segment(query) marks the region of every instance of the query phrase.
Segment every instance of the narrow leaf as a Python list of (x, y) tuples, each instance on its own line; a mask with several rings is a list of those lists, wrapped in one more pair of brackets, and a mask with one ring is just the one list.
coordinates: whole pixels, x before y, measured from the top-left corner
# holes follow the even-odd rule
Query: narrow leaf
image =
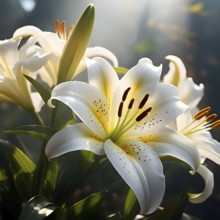
[(56, 132), (51, 128), (46, 126), (38, 125), (24, 125), (26, 126), (21, 126), (16, 128), (4, 131), (4, 134), (23, 134), (31, 136), (42, 140), (46, 140), (54, 134)]
[(25, 199), (29, 197), (31, 193), (32, 180), (34, 169), (35, 171), (36, 166), (24, 153), (12, 144), (6, 141), (2, 140), (0, 140), (0, 169), (5, 170), (6, 170), (7, 173), (13, 177), (14, 184), (17, 190), (17, 191), (23, 199)]
[(69, 217), (68, 219), (90, 219), (98, 219), (98, 214), (100, 210), (100, 207), (103, 201), (104, 197), (106, 193), (105, 191), (101, 191), (90, 195), (84, 199), (78, 202), (71, 206), (68, 210), (69, 212), (68, 217)]
[(53, 213), (57, 208), (54, 204), (50, 203), (46, 198), (40, 195), (38, 195), (29, 200), (28, 202), (24, 207), (19, 217), (19, 220), (25, 220), (29, 219), (34, 220), (40, 220), (44, 219)]
[(84, 12), (77, 23), (74, 29), (69, 36), (63, 51), (60, 62), (59, 66), (58, 75), (58, 83), (64, 82), (72, 79), (79, 64), (84, 54), (86, 49), (88, 46), (93, 27), (95, 10), (93, 5), (89, 5)]
[(140, 212), (140, 207), (138, 202), (134, 193), (130, 188), (129, 190), (126, 198), (124, 210), (124, 215), (126, 220), (133, 220), (136, 215)]
[(49, 100), (51, 93), (49, 90), (50, 89), (48, 89), (38, 81), (29, 76), (25, 75), (24, 75), (25, 77), (33, 86), (38, 92), (42, 98), (46, 105), (47, 103), (48, 99)]

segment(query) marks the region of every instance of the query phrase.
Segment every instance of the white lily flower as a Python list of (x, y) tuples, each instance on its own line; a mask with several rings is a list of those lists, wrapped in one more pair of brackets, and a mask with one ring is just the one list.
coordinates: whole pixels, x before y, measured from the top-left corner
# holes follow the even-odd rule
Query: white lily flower
[(166, 55), (166, 59), (170, 60), (169, 68), (170, 66), (170, 68), (167, 74), (163, 77), (163, 82), (169, 83), (175, 85), (178, 89), (180, 100), (184, 102), (185, 104), (190, 106), (190, 108), (192, 108), (196, 107), (203, 96), (204, 92), (204, 85), (202, 84), (198, 84), (200, 85), (195, 84), (192, 78), (191, 77), (187, 77), (186, 73), (186, 69), (181, 59), (175, 56), (171, 55), (167, 56)]
[[(196, 114), (192, 117), (192, 111), (189, 109), (183, 114), (176, 118), (176, 122), (177, 130), (186, 137), (193, 143), (194, 147), (198, 149), (200, 156), (201, 165), (199, 170), (197, 171), (202, 177), (206, 183), (205, 188), (203, 192), (198, 194), (190, 194), (190, 201), (195, 203), (204, 201), (211, 195), (214, 185), (213, 175), (211, 171), (206, 168), (205, 171), (202, 167), (205, 160), (207, 158), (220, 165), (220, 143), (214, 139), (209, 131), (214, 128), (218, 127), (220, 124), (220, 120), (213, 121), (217, 116), (216, 114), (212, 114), (208, 115), (211, 108), (208, 107), (201, 110)], [(200, 173), (200, 168), (202, 170)]]
[(198, 152), (192, 147), (190, 142), (185, 138), (181, 139), (178, 133), (164, 126), (173, 120), (186, 109), (186, 105), (179, 101), (177, 89), (173, 86), (159, 82), (161, 71), (161, 66), (155, 67), (150, 60), (146, 58), (141, 59), (138, 64), (129, 70), (120, 80), (113, 68), (107, 61), (101, 58), (95, 58), (89, 61), (88, 70), (88, 76), (89, 84), (77, 81), (65, 82), (58, 85), (53, 89), (51, 98), (49, 103), (52, 107), (52, 100), (55, 99), (64, 103), (72, 109), (84, 123), (79, 123), (68, 126), (54, 135), (49, 141), (46, 147), (46, 154), (50, 159), (71, 151), (82, 150), (86, 150), (91, 151), (98, 155), (106, 154), (107, 157), (118, 172), (135, 193), (140, 204), (142, 213), (151, 213), (157, 209), (163, 197), (165, 188), (165, 183), (162, 164), (159, 156), (173, 156), (178, 158), (189, 164), (195, 171), (200, 163)]
[[(27, 35), (31, 35), (36, 37), (38, 42), (44, 51), (52, 54), (49, 59), (47, 64), (40, 70), (39, 74), (44, 82), (45, 82), (51, 87), (57, 84), (58, 76), (58, 72), (60, 60), (67, 39), (66, 28), (64, 21), (60, 24), (57, 20), (56, 25), (56, 33), (49, 32), (43, 31), (38, 28), (34, 26), (25, 26), (20, 28), (15, 31), (14, 36), (15, 37)], [(87, 48), (85, 52), (84, 57), (79, 64), (74, 77), (83, 71), (86, 67), (86, 58), (91, 58), (96, 56), (100, 56), (108, 59), (112, 62), (114, 66), (118, 65), (117, 59), (113, 53), (106, 49), (102, 47), (90, 47), (92, 48)]]
[(40, 97), (33, 93), (31, 93), (30, 86), (23, 74), (30, 74), (35, 72), (43, 66), (47, 61), (49, 54), (40, 55), (37, 50), (35, 52), (31, 51), (32, 46), (35, 41), (33, 38), (28, 39), (23, 46), (21, 46), (19, 50), (18, 48), (21, 42), (21, 38), (12, 39), (4, 40), (0, 41), (0, 97), (2, 100), (9, 101), (13, 103), (17, 104), (27, 111), (31, 111), (39, 109), (40, 101)]
[(184, 136), (190, 140), (194, 146), (199, 152), (200, 156), (200, 161), (201, 165), (197, 171), (197, 173), (201, 175), (205, 182), (205, 188), (202, 193), (196, 194), (189, 194), (190, 197), (189, 200), (194, 203), (203, 202), (211, 195), (214, 185), (213, 175), (211, 171), (207, 168), (202, 165), (207, 158), (220, 165), (220, 143), (214, 139), (209, 131), (214, 128), (220, 125), (220, 120), (213, 122), (213, 120), (218, 116), (215, 114), (208, 115), (211, 108), (209, 107), (203, 109), (198, 112), (198, 108), (197, 106), (202, 97), (204, 93), (204, 88), (203, 84), (196, 85), (191, 78), (186, 76), (186, 70), (184, 65), (182, 61), (177, 57), (171, 55), (166, 57), (167, 59), (171, 61), (170, 66), (169, 72), (165, 76), (163, 80), (177, 86), (179, 92), (180, 100), (191, 107), (181, 115), (177, 117), (176, 122), (171, 124), (170, 126)]

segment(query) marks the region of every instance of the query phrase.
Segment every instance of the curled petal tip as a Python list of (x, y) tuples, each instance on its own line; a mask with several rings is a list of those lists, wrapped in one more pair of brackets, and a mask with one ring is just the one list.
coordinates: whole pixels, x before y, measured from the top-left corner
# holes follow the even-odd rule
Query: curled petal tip
[(55, 108), (55, 105), (52, 104), (52, 99), (49, 99), (47, 103), (48, 107), (53, 108)]

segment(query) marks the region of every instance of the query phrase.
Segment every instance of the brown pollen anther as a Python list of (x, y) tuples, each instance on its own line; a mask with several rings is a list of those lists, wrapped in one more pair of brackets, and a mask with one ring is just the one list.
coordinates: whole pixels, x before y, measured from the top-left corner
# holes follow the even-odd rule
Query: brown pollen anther
[(118, 117), (121, 117), (122, 116), (123, 102), (121, 102), (118, 109)]
[(214, 122), (211, 124), (211, 127), (212, 129), (218, 127), (220, 124), (220, 120), (218, 120)]
[(202, 109), (196, 114), (195, 114), (194, 118), (195, 120), (199, 120), (203, 117), (207, 115), (211, 109), (211, 107), (207, 107)]
[(149, 108), (142, 112), (136, 119), (137, 122), (141, 121), (144, 117), (145, 118), (152, 109), (152, 107), (149, 107)]
[(208, 116), (207, 115), (206, 122), (209, 122), (213, 120), (217, 117), (217, 114), (212, 114)]
[(122, 97), (122, 101), (125, 101), (129, 92), (131, 88), (132, 87), (128, 87), (124, 92)]
[(146, 94), (140, 103), (138, 108), (140, 109), (144, 107), (143, 106), (146, 104), (147, 100), (148, 102), (149, 94)]

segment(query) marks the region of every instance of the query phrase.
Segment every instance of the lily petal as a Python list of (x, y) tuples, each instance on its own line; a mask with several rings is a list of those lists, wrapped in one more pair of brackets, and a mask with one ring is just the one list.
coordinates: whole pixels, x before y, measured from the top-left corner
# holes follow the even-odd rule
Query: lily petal
[(103, 147), (103, 143), (98, 136), (93, 133), (82, 123), (78, 123), (78, 124), (71, 125), (66, 127), (52, 136), (52, 137), (47, 143), (45, 151), (48, 158), (51, 158), (59, 156), (68, 152), (79, 150), (87, 150), (92, 152), (98, 155), (103, 155), (104, 153)]
[(106, 132), (104, 127), (102, 125), (109, 124), (105, 122), (108, 120), (108, 116), (106, 100), (102, 92), (93, 86), (92, 85), (77, 81), (70, 81), (59, 84), (52, 90), (51, 99), (48, 101), (50, 106), (53, 99), (59, 100), (71, 108), (78, 116), (93, 132), (102, 137), (106, 136)]
[(130, 129), (129, 130), (126, 134), (126, 136), (132, 135), (133, 136), (150, 133), (154, 132), (159, 130), (174, 120), (175, 120), (175, 118), (186, 110), (187, 106), (179, 100), (178, 96), (178, 92), (176, 88), (173, 85), (165, 84), (160, 83), (156, 88), (152, 95), (151, 93), (150, 93), (146, 108), (147, 108), (151, 107), (152, 109), (150, 113), (142, 120)]
[(151, 134), (144, 136), (139, 136), (140, 140), (145, 141), (157, 152), (159, 156), (163, 157), (164, 156), (171, 156), (181, 160), (186, 163), (195, 171), (200, 165), (200, 156), (198, 150), (197, 150), (189, 139), (173, 130), (172, 130), (168, 128), (163, 128), (165, 129), (160, 130), (160, 132)]
[(157, 209), (161, 202), (164, 194), (165, 188), (165, 181), (164, 177), (162, 164), (157, 155), (152, 149), (145, 144), (139, 141), (133, 140), (126, 141), (120, 144), (120, 147), (108, 139), (104, 144), (104, 150), (108, 158), (114, 167), (134, 192), (140, 204), (142, 213), (151, 213)]
[(189, 201), (193, 203), (199, 203), (203, 202), (212, 194), (214, 185), (214, 179), (213, 174), (208, 168), (203, 165), (201, 165), (197, 171), (199, 175), (200, 174), (204, 180), (205, 184), (205, 188), (204, 188), (203, 192), (197, 194), (189, 193), (188, 192), (189, 197)]
[[(120, 104), (123, 95), (125, 91), (126, 90), (130, 87), (131, 88), (129, 93), (127, 97), (126, 103), (128, 106), (128, 104), (132, 98), (136, 98), (135, 99), (134, 105), (139, 105), (141, 101), (146, 94), (150, 94), (154, 91), (156, 87), (159, 82), (160, 75), (162, 70), (162, 66), (161, 65), (158, 67), (153, 65), (151, 60), (147, 58), (143, 58), (139, 60), (138, 64), (130, 69), (120, 80), (117, 89), (115, 90), (111, 105), (110, 116), (112, 124), (111, 126), (114, 127), (116, 123), (118, 111), (118, 108)], [(132, 110), (130, 114), (133, 114)]]
[(40, 45), (48, 51), (52, 51), (57, 54), (61, 54), (65, 43), (65, 41), (60, 39), (57, 35), (57, 34), (50, 32), (45, 32), (38, 28), (34, 26), (28, 25), (29, 26), (24, 26), (18, 29), (14, 32), (13, 37), (25, 36), (32, 35), (35, 37), (37, 37), (37, 39)]
[(201, 156), (201, 159), (205, 160), (207, 157), (210, 161), (211, 160), (217, 164), (220, 165), (220, 143), (212, 138), (211, 133), (207, 131), (200, 134), (194, 135), (191, 137), (190, 138), (194, 144), (197, 148)]
[(180, 98), (185, 104), (190, 105), (191, 109), (192, 108), (196, 107), (202, 98), (204, 94), (204, 86), (205, 85), (201, 84), (198, 85), (194, 83), (192, 78), (188, 77), (180, 83), (179, 90), (179, 94)]
[(170, 61), (171, 61), (169, 65), (170, 68), (167, 74), (165, 75), (163, 80), (164, 82), (172, 84), (178, 87), (182, 80), (184, 80), (186, 77), (186, 69), (184, 64), (180, 58), (176, 56), (170, 55), (169, 55), (165, 58)]
[(85, 53), (84, 56), (89, 58), (98, 57), (102, 57), (107, 59), (112, 62), (113, 66), (118, 66), (118, 61), (116, 57), (112, 52), (107, 49), (103, 47), (91, 47), (87, 48)]
[(109, 98), (112, 97), (113, 93), (118, 85), (119, 79), (116, 72), (115, 72), (113, 68), (105, 59), (97, 57), (91, 60), (89, 58), (88, 63), (88, 79), (90, 84), (103, 91), (103, 95), (104, 93), (108, 101)]

